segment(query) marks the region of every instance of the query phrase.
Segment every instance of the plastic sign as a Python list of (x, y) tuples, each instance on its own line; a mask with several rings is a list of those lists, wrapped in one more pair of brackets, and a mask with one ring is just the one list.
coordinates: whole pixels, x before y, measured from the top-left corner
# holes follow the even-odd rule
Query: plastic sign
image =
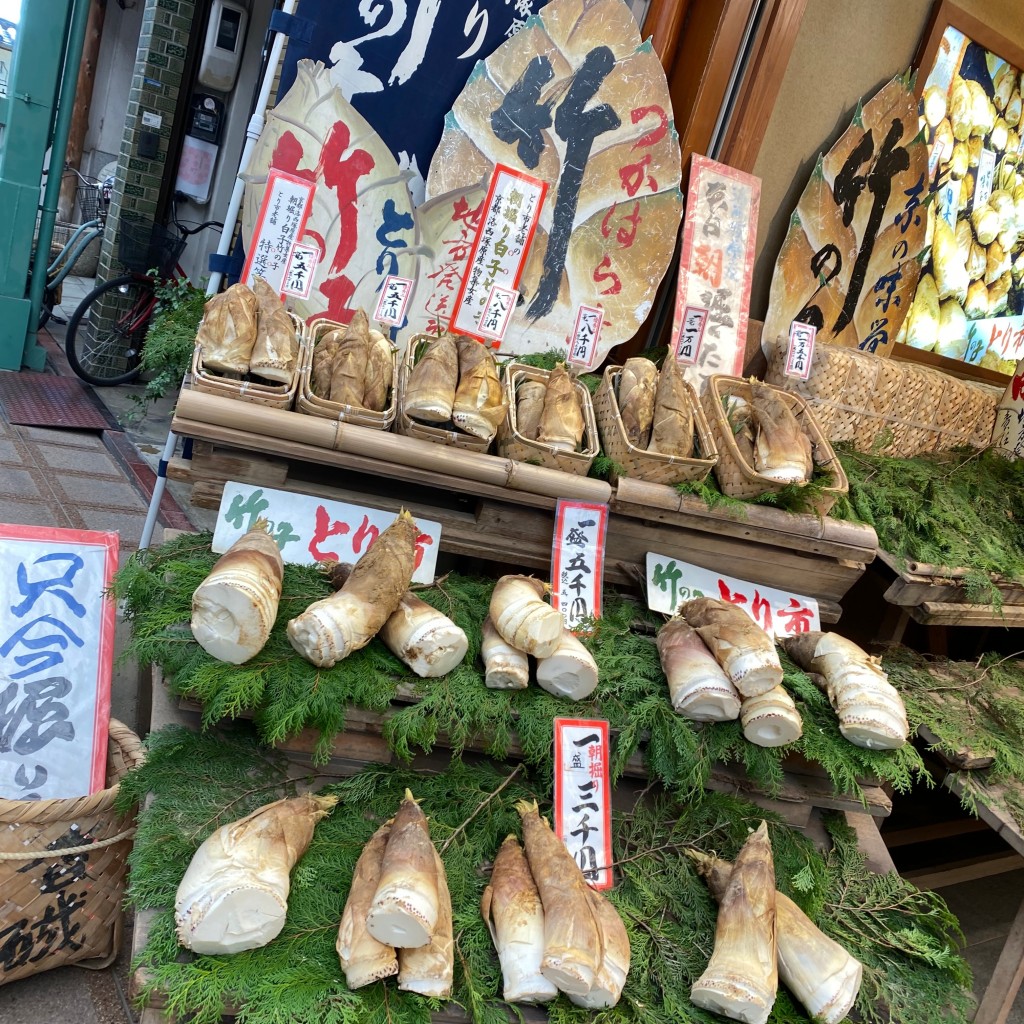
[(683, 602), (699, 597), (712, 597), (735, 604), (743, 609), (757, 625), (774, 637), (785, 637), (820, 629), (819, 607), (816, 599), (782, 591), (717, 573), (670, 557), (647, 552), (646, 567), (648, 605), (652, 610), (675, 615)]
[(271, 170), (262, 199), (252, 239), (249, 243), (241, 280), (251, 286), (256, 276), (263, 277), (276, 292), (282, 293), (286, 267), (295, 245), (302, 236), (311, 212), (316, 185), (311, 182), (281, 171)]
[(568, 362), (589, 369), (594, 367), (601, 330), (604, 320), (604, 311), (598, 307), (581, 304), (578, 308), (573, 330), (568, 343)]
[(581, 621), (590, 618), (599, 618), (601, 614), (605, 539), (608, 517), (608, 505), (559, 499), (556, 508), (555, 528), (552, 547), (551, 582), (551, 605), (560, 610), (567, 627), (575, 631)]
[(116, 605), (106, 594), (118, 562), (118, 534), (0, 524), (0, 559), (8, 574), (0, 608), (0, 796), (7, 799), (30, 800), (82, 797), (104, 789)]
[[(229, 481), (225, 486), (216, 522), (212, 550), (218, 553), (225, 552), (260, 519), (265, 519), (286, 563), (308, 565), (326, 561), (355, 564), (377, 538), (396, 518), (395, 513), (312, 496)], [(433, 583), (441, 532), (441, 524), (417, 518), (418, 534), (413, 582), (428, 584)]]
[[(497, 163), (492, 174), (484, 208), (484, 215), (478, 226), (452, 316), (452, 329), (457, 333), (490, 340), (498, 336), (483, 327), (484, 314), (493, 312), (490, 301), (495, 284), (506, 292), (516, 293), (529, 249), (539, 220), (548, 183), (509, 167)], [(510, 317), (514, 304), (505, 315)]]
[(377, 322), (396, 326), (400, 326), (404, 323), (406, 310), (412, 293), (414, 283), (412, 279), (401, 277), (394, 275), (389, 275), (384, 281), (381, 291), (381, 295), (375, 311), (374, 318)]
[(555, 831), (578, 864), (588, 884), (597, 891), (613, 887), (609, 767), (609, 726), (607, 721), (555, 718), (554, 723), (555, 763), (554, 787)]
[(316, 268), (322, 257), (322, 251), (319, 247), (302, 243), (295, 243), (292, 248), (285, 267), (281, 292), (307, 300), (312, 290)]
[(812, 363), (816, 334), (816, 328), (812, 325), (795, 321), (791, 325), (785, 372), (785, 376), (806, 381), (809, 377)]

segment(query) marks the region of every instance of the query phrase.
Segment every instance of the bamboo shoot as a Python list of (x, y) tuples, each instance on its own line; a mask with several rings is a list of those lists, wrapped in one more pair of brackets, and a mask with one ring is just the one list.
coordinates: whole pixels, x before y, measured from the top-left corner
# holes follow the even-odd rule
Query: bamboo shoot
[(652, 428), (649, 450), (666, 455), (684, 458), (692, 457), (694, 444), (694, 417), (688, 389), (675, 358), (669, 353), (665, 360), (658, 378), (653, 415)]
[(740, 715), (744, 736), (750, 742), (763, 747), (776, 747), (795, 742), (802, 734), (802, 719), (792, 699), (784, 687), (778, 685), (764, 693), (745, 699), (742, 704)]
[(370, 349), (368, 319), (364, 310), (357, 309), (340, 342), (333, 361), (330, 391), (330, 402), (345, 406), (362, 408)]
[(455, 339), (450, 333), (446, 333), (433, 340), (420, 360), (412, 367), (405, 388), (403, 403), (406, 414), (414, 419), (428, 423), (445, 423), (451, 420), (456, 389), (458, 381), (458, 357)]
[(543, 411), (546, 388), (543, 382), (526, 380), (519, 384), (516, 390), (516, 429), (525, 438), (536, 441), (541, 417)]
[(500, 578), (492, 593), (489, 609), (491, 620), (502, 639), (516, 649), (539, 658), (547, 658), (554, 654), (561, 641), (564, 626), (561, 613), (543, 600), (550, 588), (539, 580), (527, 576), (508, 575)]
[(617, 911), (606, 896), (588, 887), (587, 894), (601, 936), (602, 956), (591, 990), (585, 994), (569, 994), (570, 1001), (577, 1005), (591, 1009), (603, 1009), (613, 1007), (619, 1002), (629, 971), (631, 952), (629, 939), (624, 925)]
[(407, 590), (402, 597), (397, 608), (387, 620), (380, 631), (380, 637), (387, 647), (421, 678), (433, 678), (445, 675), (461, 663), (468, 649), (468, 639), (464, 631), (449, 618)]
[(662, 627), (657, 636), (657, 646), (662, 667), (668, 683), (671, 702), (676, 712), (694, 721), (711, 722), (734, 720), (739, 717), (741, 703), (739, 694), (698, 633), (680, 616), (676, 616)]
[(204, 306), (204, 315), (197, 332), (196, 343), (201, 347), (203, 367), (216, 372), (243, 375), (248, 372), (250, 357), (256, 340), (257, 322), (257, 298), (248, 285), (237, 283), (221, 293), (210, 298)]
[(250, 359), (250, 371), (254, 374), (279, 383), (290, 384), (294, 373), (298, 355), (299, 345), (295, 327), (280, 297), (261, 276), (254, 279), (253, 291), (257, 299), (257, 326), (255, 342)]
[[(508, 407), (493, 356), (482, 344), (474, 340), (459, 338), (459, 382), (454, 397), (452, 419), (455, 426), (467, 433), (488, 441), (494, 437), (500, 423), (504, 420)], [(474, 347), (467, 352), (467, 344)]]
[(369, 411), (382, 412), (388, 405), (388, 400), (393, 383), (395, 359), (395, 350), (383, 333), (377, 330), (368, 330), (369, 345), (361, 405)]
[(812, 451), (810, 441), (784, 399), (769, 386), (751, 381), (752, 406), (756, 427), (754, 454), (754, 469), (763, 476), (780, 483), (804, 483), (810, 480), (813, 469)]
[(529, 664), (527, 655), (505, 642), (498, 632), (488, 614), (482, 626), (481, 655), (485, 668), (485, 684), (488, 688), (499, 689), (525, 689), (529, 682)]
[(399, 968), (398, 985), (399, 990), (413, 992), (423, 996), (438, 999), (448, 999), (452, 991), (454, 968), (454, 944), (452, 908), (444, 864), (435, 849), (433, 855), (436, 869), (439, 911), (437, 923), (427, 944), (417, 948), (402, 948), (398, 954)]
[(549, 656), (538, 660), (536, 672), (537, 684), (550, 693), (573, 700), (581, 700), (593, 693), (598, 683), (598, 667), (591, 654), (569, 629), (563, 627), (562, 636), (555, 651)]
[(574, 452), (578, 450), (584, 431), (584, 419), (574, 381), (567, 372), (564, 365), (560, 363), (550, 373), (547, 382), (543, 407), (538, 429), (537, 440), (557, 450)]
[(628, 358), (619, 377), (618, 398), (619, 410), (627, 440), (635, 447), (645, 450), (650, 442), (657, 394), (658, 372), (654, 363), (644, 357)]

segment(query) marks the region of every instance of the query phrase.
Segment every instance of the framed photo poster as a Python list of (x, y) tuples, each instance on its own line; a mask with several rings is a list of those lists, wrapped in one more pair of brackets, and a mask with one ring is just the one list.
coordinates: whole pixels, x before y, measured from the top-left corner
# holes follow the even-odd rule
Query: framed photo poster
[(917, 84), (920, 124), (928, 144), (931, 241), (915, 303), (919, 316), (909, 315), (905, 345), (918, 351), (899, 353), (956, 373), (1004, 383), (1024, 353), (1024, 107), (1024, 50), (975, 17), (944, 0), (937, 3), (919, 53)]

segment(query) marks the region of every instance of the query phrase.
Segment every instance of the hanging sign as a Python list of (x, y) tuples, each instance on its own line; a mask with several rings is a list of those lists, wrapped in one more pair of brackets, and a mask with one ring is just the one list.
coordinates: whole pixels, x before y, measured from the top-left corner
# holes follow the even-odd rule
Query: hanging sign
[(312, 290), (316, 267), (322, 257), (322, 251), (316, 246), (296, 242), (292, 247), (283, 275), (283, 283), (281, 291), (285, 294), (304, 299), (308, 298)]
[(647, 552), (646, 566), (648, 605), (652, 610), (675, 615), (682, 603), (697, 597), (713, 597), (738, 605), (763, 629), (771, 635), (783, 637), (820, 629), (819, 607), (815, 599), (801, 595), (793, 594), (728, 576), (652, 552)]
[[(501, 338), (483, 325), (484, 314), (492, 312), (490, 300), (494, 286), (516, 295), (521, 275), (538, 222), (548, 186), (546, 182), (498, 163), (492, 173), (484, 207), (484, 215), (478, 227), (453, 312), (452, 321), (454, 331), (472, 337)], [(514, 308), (514, 302), (503, 312), (505, 328)]]
[(273, 169), (269, 175), (262, 198), (253, 234), (249, 243), (241, 280), (251, 286), (256, 276), (263, 277), (275, 292), (282, 293), (286, 267), (296, 242), (301, 238), (312, 209), (315, 184), (297, 176)]
[(596, 890), (606, 890), (612, 888), (612, 854), (609, 767), (609, 726), (607, 721), (555, 718), (554, 723), (555, 763), (555, 831), (576, 861), (589, 885)]
[(105, 779), (115, 619), (115, 604), (106, 594), (118, 562), (118, 534), (0, 524), (0, 560), (9, 573), (0, 608), (0, 797), (25, 800), (81, 797), (105, 788)]
[(786, 376), (806, 381), (809, 377), (813, 356), (816, 334), (815, 326), (794, 321), (791, 327), (785, 372)]
[(676, 342), (675, 353), (676, 359), (681, 365), (688, 366), (695, 365), (700, 357), (700, 352), (708, 317), (708, 310), (700, 307), (686, 306), (681, 319), (681, 328)]
[(604, 319), (604, 311), (599, 307), (580, 304), (578, 308), (572, 333), (569, 338), (568, 347), (568, 362), (590, 369), (594, 368), (600, 334)]
[(508, 326), (518, 298), (518, 292), (495, 284), (491, 289), (479, 320), (478, 331), (484, 337), (500, 343)]
[[(225, 552), (260, 519), (265, 519), (286, 563), (308, 565), (326, 561), (354, 564), (396, 517), (395, 513), (312, 496), (228, 481), (225, 485), (215, 529), (212, 550), (217, 553)], [(433, 584), (441, 530), (439, 523), (417, 518), (418, 532), (413, 583)]]
[(759, 179), (695, 153), (692, 157), (689, 191), (684, 216), (683, 238), (673, 323), (672, 348), (679, 356), (684, 324), (689, 314), (693, 335), (696, 311), (703, 313), (697, 345), (691, 362), (701, 383), (712, 374), (742, 376), (758, 215), (760, 187)]
[(411, 296), (414, 283), (412, 279), (401, 277), (394, 275), (389, 275), (384, 281), (374, 317), (377, 322), (401, 327), (405, 319), (405, 313)]
[(561, 611), (567, 628), (575, 630), (581, 621), (590, 618), (599, 618), (601, 614), (604, 552), (608, 513), (608, 505), (565, 500), (558, 500), (552, 549), (551, 580), (551, 605)]

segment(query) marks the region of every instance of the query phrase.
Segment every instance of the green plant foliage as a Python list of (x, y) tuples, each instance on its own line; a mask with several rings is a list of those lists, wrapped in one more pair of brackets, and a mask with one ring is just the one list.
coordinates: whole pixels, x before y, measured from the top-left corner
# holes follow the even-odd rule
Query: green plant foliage
[(980, 452), (970, 449), (924, 454), (911, 459), (894, 459), (875, 454), (858, 453), (840, 445), (839, 456), (850, 482), (846, 513), (874, 526), (881, 547), (904, 562), (915, 561), (951, 568), (971, 569), (967, 584), (971, 600), (999, 601), (991, 580), (991, 575), (1024, 583), (1024, 463), (1006, 459), (992, 451)]
[(976, 663), (926, 658), (903, 647), (887, 650), (882, 661), (891, 681), (900, 689), (912, 721), (923, 723), (936, 738), (933, 748), (951, 757), (965, 751), (995, 760), (984, 772), (965, 771), (958, 774), (963, 785), (961, 799), (967, 810), (976, 815), (978, 799), (1003, 807), (1024, 828), (1024, 701), (1024, 666), (1015, 656), (1003, 657), (989, 653)]
[[(543, 353), (534, 353), (521, 356), (511, 356), (512, 361), (541, 369), (550, 371), (559, 363), (566, 364), (566, 352), (555, 349), (551, 349)], [(579, 380), (587, 387), (591, 394), (595, 394), (601, 383), (601, 378), (598, 374), (590, 373), (583, 373), (579, 375)]]
[[(816, 514), (816, 505), (826, 497), (825, 489), (833, 486), (835, 475), (821, 466), (815, 465), (811, 480), (805, 484), (789, 484), (778, 490), (771, 491), (746, 499), (741, 499), (725, 495), (721, 490), (713, 472), (702, 482), (683, 482), (676, 485), (676, 490), (684, 494), (692, 494), (702, 499), (710, 509), (719, 506), (724, 509), (743, 510), (748, 504), (770, 506), (795, 514)], [(838, 501), (829, 512), (831, 518), (848, 519), (852, 517)]]
[[(577, 702), (555, 697), (534, 685), (523, 691), (490, 690), (485, 686), (479, 656), (481, 624), (487, 613), (493, 581), (451, 574), (418, 595), (456, 621), (469, 638), (469, 651), (462, 664), (443, 678), (416, 679), (377, 639), (331, 669), (317, 669), (292, 650), (285, 632), (286, 622), (331, 590), (321, 573), (313, 567), (286, 566), (280, 611), (268, 644), (258, 656), (237, 668), (211, 658), (193, 641), (188, 626), (192, 593), (214, 565), (209, 535), (185, 535), (159, 548), (136, 553), (118, 573), (113, 590), (132, 626), (126, 654), (161, 667), (173, 692), (200, 702), (207, 728), (222, 719), (252, 714), (264, 743), (277, 743), (309, 726), (321, 733), (315, 760), (326, 760), (335, 734), (344, 728), (346, 710), (353, 705), (388, 715), (383, 735), (391, 750), (407, 760), (418, 750), (429, 751), (441, 741), (457, 753), (473, 744), (499, 759), (516, 752), (541, 771), (551, 772), (551, 721), (555, 716), (607, 718), (615, 736), (611, 771), (616, 779), (642, 756), (648, 771), (683, 798), (698, 799), (715, 762), (742, 764), (755, 782), (776, 791), (782, 780), (781, 761), (790, 748), (765, 749), (746, 742), (737, 722), (700, 727), (673, 712), (654, 640), (658, 619), (636, 603), (607, 590), (603, 617), (585, 642), (599, 666), (600, 684), (590, 699)], [(793, 747), (821, 764), (841, 791), (862, 796), (857, 780), (874, 775), (907, 793), (915, 778), (928, 779), (919, 755), (910, 744), (897, 751), (867, 751), (844, 740), (828, 702), (800, 670), (784, 658), (785, 680), (805, 720), (804, 736)]]
[[(444, 859), (453, 905), (456, 948), (454, 1001), (478, 1024), (507, 1024), (506, 1007), (500, 1000), (500, 967), (478, 907), (492, 859), (506, 833), (520, 831), (514, 800), (534, 797), (545, 807), (546, 786), (520, 769), (511, 780), (505, 767), (454, 761), (444, 773), (417, 774), (401, 768), (374, 765), (323, 790), (341, 798), (334, 812), (317, 826), (312, 845), (293, 872), (285, 930), (267, 947), (229, 956), (192, 956), (177, 946), (171, 909), (179, 882), (196, 848), (214, 829), (292, 791), (280, 763), (260, 749), (248, 728), (201, 736), (173, 726), (150, 736), (146, 765), (123, 781), (119, 800), (124, 807), (149, 795), (131, 857), (129, 900), (137, 908), (157, 911), (148, 943), (139, 960), (149, 977), (144, 998), (160, 991), (174, 1015), (194, 1014), (194, 1024), (215, 1024), (227, 1005), (238, 1007), (240, 1024), (427, 1024), (437, 1002), (397, 991), (394, 979), (349, 992), (337, 961), (335, 939), (356, 859), (378, 823), (393, 814), (407, 785), (429, 815), (432, 837)], [(649, 796), (612, 821), (619, 882), (610, 894), (631, 938), (632, 966), (623, 998), (617, 1008), (599, 1013), (576, 1008), (561, 996), (549, 1009), (551, 1024), (712, 1024), (719, 1019), (689, 1004), (689, 988), (705, 967), (713, 945), (715, 906), (683, 851), (691, 845), (732, 858), (764, 812), (726, 795), (711, 794), (698, 805)], [(828, 821), (836, 848), (824, 859), (801, 834), (769, 816), (778, 885), (866, 966), (858, 1008), (865, 1022), (913, 1024), (966, 1021), (968, 969), (956, 952), (957, 924), (937, 895), (921, 893), (895, 875), (876, 877), (867, 873), (850, 830), (838, 815)], [(803, 1023), (808, 1019), (785, 990), (780, 990), (771, 1024)]]

